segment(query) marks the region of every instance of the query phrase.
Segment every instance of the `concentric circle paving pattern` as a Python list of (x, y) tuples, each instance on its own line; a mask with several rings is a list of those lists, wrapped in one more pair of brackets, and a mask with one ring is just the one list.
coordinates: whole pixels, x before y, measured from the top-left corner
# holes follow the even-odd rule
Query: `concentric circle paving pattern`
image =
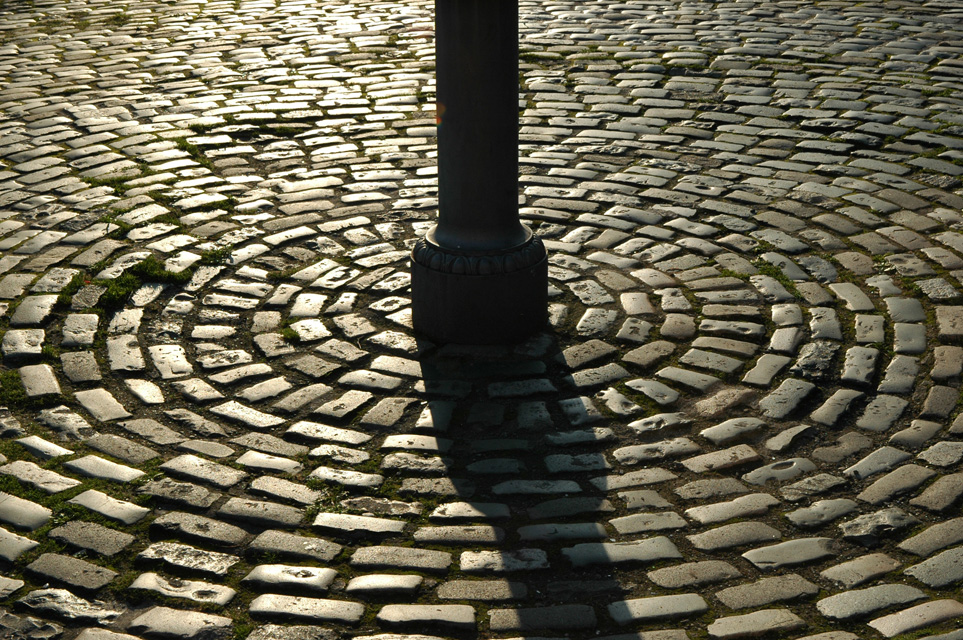
[(0, 638), (119, 640), (134, 638), (293, 640), (365, 637), (611, 637), (659, 640), (756, 637), (833, 640), (891, 637), (961, 639), (963, 566), (963, 418), (957, 420), (963, 352), (963, 2), (691, 2), (645, 1), (521, 2), (521, 215), (550, 250), (550, 329), (523, 344), (504, 348), (437, 347), (411, 331), (409, 251), (437, 214), (432, 2), (334, 1), (10, 1), (0, 8), (0, 476)]

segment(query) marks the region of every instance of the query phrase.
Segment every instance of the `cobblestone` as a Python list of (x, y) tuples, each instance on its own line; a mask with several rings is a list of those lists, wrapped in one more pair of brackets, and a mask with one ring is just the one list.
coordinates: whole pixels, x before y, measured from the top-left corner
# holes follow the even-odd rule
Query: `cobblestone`
[(431, 225), (439, 204), (432, 2), (98, 4), (56, 1), (5, 5), (0, 27), (0, 437), (4, 438), (0, 503), (1, 594), (9, 601), (0, 628), (18, 636), (124, 640), (135, 636), (217, 640), (249, 630), (254, 640), (497, 635), (578, 635), (649, 640), (773, 635), (818, 640), (912, 633), (950, 639), (960, 621), (957, 505), (963, 496), (963, 421), (957, 419), (963, 343), (961, 36), (958, 2), (797, 4), (521, 3), (519, 213), (549, 250), (551, 328), (520, 346), (471, 348), (431, 344), (411, 331), (409, 251)]

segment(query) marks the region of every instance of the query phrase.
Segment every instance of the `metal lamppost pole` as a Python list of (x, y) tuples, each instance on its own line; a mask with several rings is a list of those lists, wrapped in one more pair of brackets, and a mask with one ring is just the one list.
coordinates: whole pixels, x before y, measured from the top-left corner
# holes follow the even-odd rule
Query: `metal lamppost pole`
[(412, 250), (412, 308), (414, 329), (439, 343), (490, 344), (518, 342), (544, 327), (547, 316), (547, 258), (544, 246), (518, 218), (518, 0), (436, 0), (436, 48), (438, 133), (439, 209), (438, 222)]

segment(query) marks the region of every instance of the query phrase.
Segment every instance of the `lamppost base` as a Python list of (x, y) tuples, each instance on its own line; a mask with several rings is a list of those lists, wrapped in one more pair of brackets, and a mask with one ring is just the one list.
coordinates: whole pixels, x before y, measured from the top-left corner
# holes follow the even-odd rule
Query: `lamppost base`
[(415, 331), (440, 344), (510, 344), (522, 341), (545, 327), (547, 320), (547, 256), (543, 243), (534, 235), (523, 245), (503, 252), (479, 254), (453, 252), (442, 248), (423, 238), (412, 250), (412, 320)]

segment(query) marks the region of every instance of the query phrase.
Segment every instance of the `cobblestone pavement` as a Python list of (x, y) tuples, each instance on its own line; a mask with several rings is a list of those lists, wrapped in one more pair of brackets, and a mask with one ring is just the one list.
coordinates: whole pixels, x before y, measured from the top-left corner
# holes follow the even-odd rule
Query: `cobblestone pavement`
[(309, 640), (342, 637), (610, 637), (661, 640), (771, 636), (828, 640), (888, 637), (962, 639), (963, 521), (963, 417), (957, 418), (963, 355), (963, 2), (816, 2), (522, 1), (522, 214), (550, 248), (550, 331), (512, 348), (437, 348), (410, 330), (408, 251), (436, 214), (432, 4), (423, 0), (170, 1), (9, 0), (0, 7), (0, 302), (1, 311), (0, 638)]

